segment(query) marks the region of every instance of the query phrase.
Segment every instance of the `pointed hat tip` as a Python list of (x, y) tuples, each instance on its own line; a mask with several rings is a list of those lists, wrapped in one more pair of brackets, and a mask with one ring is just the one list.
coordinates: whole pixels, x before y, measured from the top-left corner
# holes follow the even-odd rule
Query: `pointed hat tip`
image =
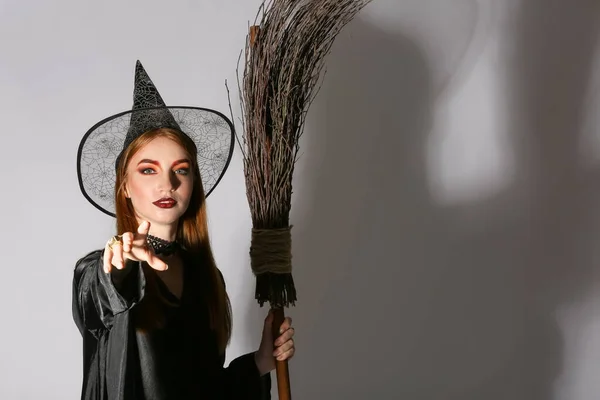
[(151, 79), (139, 60), (137, 60), (134, 81), (134, 91), (133, 96), (134, 102), (133, 109), (145, 108), (146, 107), (164, 107), (165, 103)]
[(135, 80), (144, 80), (149, 81), (150, 79), (147, 73), (140, 60), (136, 60), (135, 75)]

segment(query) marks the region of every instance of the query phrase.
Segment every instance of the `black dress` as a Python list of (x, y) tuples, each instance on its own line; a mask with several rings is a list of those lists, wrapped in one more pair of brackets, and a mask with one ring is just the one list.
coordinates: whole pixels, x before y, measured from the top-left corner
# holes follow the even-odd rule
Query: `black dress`
[(238, 399), (259, 400), (270, 399), (270, 373), (261, 377), (254, 361), (253, 352), (234, 359), (228, 367), (224, 368), (224, 355), (218, 353), (217, 342), (209, 328), (205, 305), (195, 283), (201, 279), (199, 268), (189, 264), (189, 259), (184, 256), (184, 288), (180, 299), (174, 296), (160, 279), (156, 279), (159, 289), (171, 304), (166, 310), (164, 327), (147, 331), (136, 329), (133, 309), (143, 301), (147, 274), (156, 273), (144, 263), (132, 263), (123, 271), (105, 274), (102, 268), (102, 249), (90, 253), (77, 261), (74, 273), (73, 288), (73, 318), (83, 337), (83, 372), (82, 399), (131, 400), (199, 399), (230, 400)]

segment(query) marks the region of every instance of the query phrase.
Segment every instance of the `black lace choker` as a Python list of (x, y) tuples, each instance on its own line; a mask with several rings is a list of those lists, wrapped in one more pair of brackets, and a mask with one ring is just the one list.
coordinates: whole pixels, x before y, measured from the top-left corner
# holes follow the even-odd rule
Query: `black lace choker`
[(178, 250), (179, 246), (178, 241), (168, 241), (149, 234), (147, 236), (147, 242), (152, 249), (155, 254), (159, 255), (168, 256), (174, 254)]

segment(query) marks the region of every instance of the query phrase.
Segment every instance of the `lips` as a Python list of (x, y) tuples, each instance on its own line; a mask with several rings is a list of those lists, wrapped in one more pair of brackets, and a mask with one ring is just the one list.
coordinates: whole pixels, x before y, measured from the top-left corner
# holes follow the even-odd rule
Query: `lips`
[(154, 204), (154, 205), (160, 208), (170, 208), (174, 207), (177, 203), (174, 199), (170, 198), (162, 198), (152, 203)]

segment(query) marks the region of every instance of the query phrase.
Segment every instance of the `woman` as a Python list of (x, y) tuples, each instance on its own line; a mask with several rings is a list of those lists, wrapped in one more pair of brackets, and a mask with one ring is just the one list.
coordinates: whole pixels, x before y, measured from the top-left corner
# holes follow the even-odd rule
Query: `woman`
[[(77, 261), (73, 284), (73, 317), (84, 339), (84, 379), (81, 399), (270, 399), (270, 373), (275, 367), (275, 359), (286, 360), (294, 355), (293, 329), (289, 317), (282, 324), (279, 338), (273, 338), (270, 327), (272, 322), (271, 312), (266, 318), (259, 350), (236, 358), (224, 369), (225, 350), (231, 335), (231, 310), (223, 278), (213, 259), (208, 236), (205, 185), (212, 191), (227, 168), (233, 147), (231, 122), (215, 111), (190, 107), (167, 107), (138, 60), (136, 71), (133, 109), (101, 121), (87, 133), (81, 143), (78, 156), (78, 174), (83, 194), (100, 210), (116, 217), (118, 235), (109, 240), (104, 249), (91, 252)], [(198, 159), (218, 160), (213, 164), (202, 166), (202, 175)], [(114, 179), (106, 177), (107, 171), (114, 171)]]

